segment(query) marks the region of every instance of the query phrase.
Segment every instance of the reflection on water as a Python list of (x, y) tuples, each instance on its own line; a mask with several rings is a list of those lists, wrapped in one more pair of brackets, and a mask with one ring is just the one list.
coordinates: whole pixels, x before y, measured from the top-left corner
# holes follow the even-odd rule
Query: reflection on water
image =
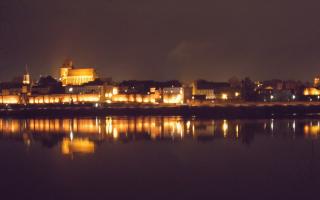
[(94, 147), (95, 149), (94, 142), (93, 142), (87, 139), (70, 139), (67, 138), (63, 139), (61, 146), (62, 153), (68, 155), (68, 154), (79, 153), (94, 153)]
[(22, 141), (28, 146), (38, 141), (48, 147), (52, 147), (56, 145), (60, 145), (62, 154), (85, 153), (94, 153), (96, 144), (103, 142), (121, 142), (146, 141), (170, 141), (175, 142), (189, 139), (199, 141), (210, 141), (216, 139), (232, 139), (249, 145), (254, 139), (254, 135), (259, 134), (274, 137), (284, 137), (293, 139), (298, 138), (307, 138), (316, 139), (320, 134), (320, 121), (300, 120), (293, 119), (287, 120), (276, 120), (272, 119), (264, 120), (208, 120), (186, 119), (179, 117), (129, 117), (125, 118), (115, 117), (107, 117), (105, 118), (85, 118), (63, 119), (0, 119), (0, 135), (2, 139), (13, 139)]
[(0, 158), (2, 162), (0, 168), (2, 174), (0, 185), (3, 199), (144, 199), (291, 199), (319, 199), (318, 191), (320, 183), (320, 139), (320, 120), (314, 119), (249, 119), (221, 120), (173, 117), (104, 117), (102, 118), (78, 118), (42, 119), (38, 118), (18, 119), (0, 119)]

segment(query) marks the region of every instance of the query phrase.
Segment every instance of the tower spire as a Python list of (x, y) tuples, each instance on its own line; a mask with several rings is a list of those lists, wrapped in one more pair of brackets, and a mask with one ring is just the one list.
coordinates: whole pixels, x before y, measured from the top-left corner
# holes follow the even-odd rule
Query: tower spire
[(25, 74), (23, 76), (23, 84), (29, 85), (30, 83), (30, 75), (28, 70), (28, 66), (26, 63), (25, 68)]

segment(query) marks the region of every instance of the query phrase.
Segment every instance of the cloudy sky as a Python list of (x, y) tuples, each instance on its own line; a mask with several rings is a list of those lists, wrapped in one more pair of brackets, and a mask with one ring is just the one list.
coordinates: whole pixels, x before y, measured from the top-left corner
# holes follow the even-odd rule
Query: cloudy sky
[(58, 67), (66, 57), (72, 58), (77, 66), (95, 66), (101, 77), (112, 77), (116, 80), (129, 79), (154, 79), (158, 80), (179, 79), (186, 81), (199, 78), (217, 81), (226, 80), (233, 76), (242, 77), (249, 76), (253, 79), (268, 79), (275, 78), (309, 80), (320, 73), (320, 2), (315, 0), (151, 0), (19, 0), (0, 0), (0, 80), (7, 80), (22, 73), (26, 64), (28, 64), (33, 77), (50, 74), (58, 75)]

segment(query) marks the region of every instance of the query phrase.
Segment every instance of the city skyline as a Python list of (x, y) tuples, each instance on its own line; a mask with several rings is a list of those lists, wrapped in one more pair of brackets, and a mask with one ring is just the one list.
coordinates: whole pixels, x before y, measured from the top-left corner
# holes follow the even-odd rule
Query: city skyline
[(201, 199), (319, 199), (320, 175), (319, 171), (320, 135), (320, 0), (89, 0), (0, 0), (0, 155), (2, 176), (0, 181), (1, 199), (57, 199), (61, 200), (116, 199), (188, 200)]
[[(157, 81), (161, 82), (172, 81), (176, 80), (182, 83), (189, 83), (193, 82), (197, 80), (204, 80), (214, 82), (226, 82), (233, 81), (238, 80), (236, 81), (241, 81), (247, 78), (253, 81), (258, 81), (256, 82), (265, 81), (277, 80), (282, 81), (298, 81), (304, 83), (310, 84), (314, 83), (315, 79), (318, 79), (320, 75), (314, 74), (310, 79), (306, 80), (299, 79), (292, 77), (294, 78), (283, 79), (275, 77), (268, 77), (265, 79), (254, 79), (253, 77), (247, 76), (242, 77), (237, 75), (230, 76), (225, 79), (220, 78), (220, 79), (205, 78), (201, 77), (200, 78), (182, 79), (173, 79), (175, 78), (170, 79), (166, 78), (162, 79), (154, 79), (146, 77), (140, 79), (136, 77), (132, 77), (131, 79), (116, 79), (110, 74), (103, 74), (99, 73), (98, 68), (91, 65), (85, 66), (73, 65), (74, 69), (80, 70), (84, 68), (88, 69), (92, 69), (96, 73), (96, 77), (90, 81), (92, 81), (95, 79), (99, 80), (102, 79), (109, 79), (113, 81), (118, 82), (129, 80), (142, 81)], [(41, 74), (34, 74), (31, 67), (27, 64), (17, 73), (10, 77), (7, 75), (4, 79), (0, 79), (0, 82), (19, 82), (23, 79), (25, 75), (28, 75), (31, 82), (36, 83), (42, 77), (52, 77), (58, 81), (62, 81), (61, 78), (61, 74), (60, 70), (63, 66), (65, 62), (69, 60), (74, 63), (70, 57), (66, 57), (63, 62), (61, 60), (60, 65), (55, 66), (55, 69), (52, 69), (53, 73), (48, 72)]]
[(0, 8), (1, 13), (0, 20), (1, 24), (0, 39), (2, 46), (0, 50), (0, 67), (2, 71), (0, 81), (19, 75), (26, 63), (30, 68), (33, 77), (50, 74), (58, 76), (57, 68), (66, 57), (72, 57), (78, 66), (91, 66), (96, 68), (98, 73), (118, 80), (139, 79), (169, 80), (174, 79), (188, 81), (200, 78), (216, 81), (222, 81), (234, 76), (242, 78), (247, 76), (254, 80), (264, 80), (274, 78), (282, 79), (311, 80), (320, 72), (320, 53), (319, 49), (320, 39), (318, 35), (320, 27), (316, 19), (320, 17), (318, 12), (319, 2), (315, 1), (301, 2), (295, 2), (287, 0), (266, 2), (262, 1), (205, 1), (178, 0), (172, 1), (130, 1), (126, 0), (112, 1), (61, 1), (14, 0), (2, 2)]

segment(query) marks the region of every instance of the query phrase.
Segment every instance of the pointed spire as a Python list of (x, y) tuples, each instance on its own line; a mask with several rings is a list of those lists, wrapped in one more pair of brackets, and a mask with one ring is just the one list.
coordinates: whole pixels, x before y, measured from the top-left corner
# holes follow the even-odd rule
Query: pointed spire
[(28, 65), (26, 63), (25, 68), (25, 73), (28, 74), (29, 74)]

